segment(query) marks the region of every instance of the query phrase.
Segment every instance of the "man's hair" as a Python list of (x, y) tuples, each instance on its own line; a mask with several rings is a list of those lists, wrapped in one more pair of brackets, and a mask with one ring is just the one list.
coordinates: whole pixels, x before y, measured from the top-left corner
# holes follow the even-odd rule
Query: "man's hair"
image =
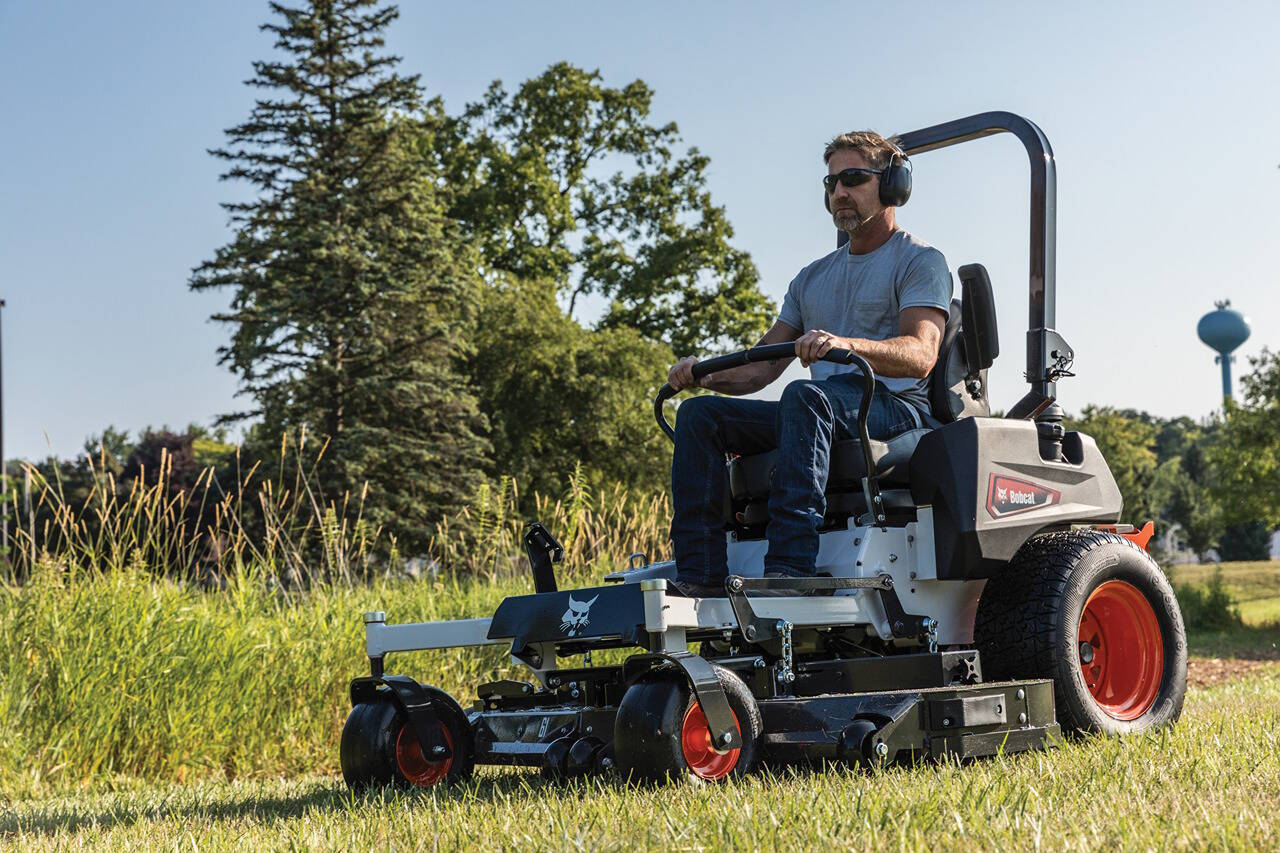
[(824, 162), (828, 163), (835, 152), (841, 150), (854, 150), (866, 159), (872, 168), (882, 169), (889, 165), (894, 154), (900, 152), (894, 141), (888, 139), (873, 131), (865, 130), (847, 132), (836, 137), (828, 143), (824, 152)]

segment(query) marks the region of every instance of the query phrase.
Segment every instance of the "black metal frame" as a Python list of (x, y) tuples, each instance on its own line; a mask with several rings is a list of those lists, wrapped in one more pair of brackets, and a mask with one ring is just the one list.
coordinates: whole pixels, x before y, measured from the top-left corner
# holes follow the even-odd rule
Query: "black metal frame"
[(450, 757), (453, 753), (441, 727), (441, 713), (436, 707), (435, 701), (416, 680), (403, 675), (385, 675), (352, 679), (349, 690), (353, 707), (360, 704), (386, 700), (393, 702), (413, 728), (424, 755), (434, 761)]
[(554, 573), (554, 564), (561, 562), (563, 558), (563, 546), (540, 521), (533, 521), (526, 525), (523, 537), (523, 543), (529, 558), (534, 580), (535, 593), (556, 592), (558, 588)]
[(735, 575), (728, 576), (726, 586), (728, 598), (741, 632), (747, 641), (757, 643), (776, 638), (781, 630), (777, 620), (760, 618), (751, 607), (749, 592), (754, 591), (777, 590), (789, 590), (804, 594), (829, 593), (839, 589), (870, 589), (878, 592), (895, 638), (927, 637), (932, 622), (928, 616), (906, 613), (895, 590), (892, 577), (886, 573), (867, 578), (817, 577), (751, 578)]

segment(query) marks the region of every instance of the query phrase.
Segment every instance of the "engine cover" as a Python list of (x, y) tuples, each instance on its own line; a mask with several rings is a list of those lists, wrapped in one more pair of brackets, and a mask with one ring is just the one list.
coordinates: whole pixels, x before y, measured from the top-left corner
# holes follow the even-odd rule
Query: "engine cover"
[(992, 578), (1031, 536), (1045, 529), (1065, 528), (1074, 523), (1114, 523), (1120, 519), (1122, 498), (1107, 464), (1090, 436), (1068, 431), (1063, 440), (1064, 461), (1046, 461), (1041, 457), (1036, 425), (1032, 421), (974, 417), (947, 424), (922, 437), (910, 463), (911, 493), (917, 505), (932, 505), (938, 580)]

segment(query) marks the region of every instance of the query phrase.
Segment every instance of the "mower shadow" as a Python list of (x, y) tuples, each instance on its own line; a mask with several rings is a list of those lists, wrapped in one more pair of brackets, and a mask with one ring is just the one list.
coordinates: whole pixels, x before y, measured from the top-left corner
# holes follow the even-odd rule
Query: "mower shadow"
[[(153, 805), (120, 805), (81, 809), (74, 803), (61, 801), (26, 809), (19, 806), (0, 817), (0, 839), (10, 839), (19, 832), (45, 836), (91, 828), (108, 831), (118, 826), (131, 826), (140, 822), (170, 819), (191, 820), (231, 820), (261, 816), (267, 824), (297, 818), (314, 809), (330, 809), (343, 803), (345, 792), (336, 788), (311, 791), (294, 797), (284, 796), (261, 797), (248, 790), (239, 793), (231, 800), (174, 807), (171, 796), (163, 796)], [(117, 795), (107, 794), (103, 798), (109, 798)]]
[[(523, 793), (536, 797), (542, 791), (571, 790), (573, 783), (545, 778), (535, 772), (524, 771), (481, 776), (466, 785), (441, 789), (374, 789), (364, 792), (351, 792), (339, 778), (315, 781), (312, 788), (294, 795), (263, 795), (252, 787), (226, 789), (221, 800), (197, 802), (173, 802), (194, 798), (204, 799), (199, 788), (172, 787), (157, 795), (153, 803), (133, 804), (131, 794), (102, 794), (97, 803), (82, 805), (79, 796), (43, 803), (35, 801), (12, 803), (0, 816), (0, 841), (10, 840), (19, 833), (46, 836), (92, 828), (104, 831), (149, 821), (176, 820), (197, 822), (251, 820), (268, 827), (316, 812), (347, 811), (397, 804), (423, 799), (447, 805), (451, 801), (489, 801)], [(629, 786), (619, 778), (602, 778), (595, 783), (620, 788)]]
[[(420, 799), (446, 808), (455, 802), (482, 803), (526, 796), (532, 801), (558, 794), (573, 796), (586, 786), (612, 790), (653, 791), (687, 782), (629, 782), (616, 775), (570, 780), (546, 778), (534, 770), (514, 769), (497, 773), (485, 772), (465, 785), (439, 789), (372, 789), (361, 793), (349, 790), (340, 778), (315, 779), (296, 795), (261, 795), (261, 789), (251, 785), (214, 790), (176, 786), (158, 790), (152, 803), (134, 803), (132, 793), (104, 794), (83, 806), (79, 796), (46, 802), (19, 802), (0, 815), (0, 843), (20, 834), (50, 836), (93, 828), (104, 831), (150, 821), (176, 820), (193, 823), (248, 820), (267, 828), (312, 814), (409, 805)], [(880, 771), (871, 768), (823, 762), (812, 764), (763, 764), (754, 775), (769, 784), (784, 784), (816, 774), (850, 771), (872, 777)], [(936, 765), (929, 761), (905, 765), (907, 770)]]

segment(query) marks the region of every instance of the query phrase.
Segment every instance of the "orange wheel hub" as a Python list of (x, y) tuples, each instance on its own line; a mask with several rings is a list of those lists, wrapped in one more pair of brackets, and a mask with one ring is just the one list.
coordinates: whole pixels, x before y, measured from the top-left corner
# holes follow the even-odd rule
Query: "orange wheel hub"
[[(410, 723), (405, 723), (401, 728), (396, 740), (395, 751), (397, 765), (402, 775), (414, 785), (427, 786), (438, 784), (445, 779), (452, 764), (452, 756), (438, 761), (429, 761), (424, 755), (416, 733)], [(440, 727), (445, 741), (452, 753), (453, 743), (447, 727), (441, 723)]]
[(1159, 690), (1164, 669), (1164, 653), (1161, 629), (1154, 610), (1144, 595), (1133, 585), (1119, 579), (1103, 582), (1090, 594), (1082, 612), (1078, 635), (1078, 649), (1084, 681), (1094, 699), (1106, 714), (1118, 720), (1134, 720), (1152, 708)]
[[(725, 751), (718, 751), (713, 746), (709, 724), (699, 703), (695, 701), (684, 717), (681, 732), (681, 745), (684, 758), (691, 772), (700, 778), (710, 780), (718, 780), (728, 775), (737, 764), (740, 752), (737, 748)], [(732, 710), (735, 728), (741, 733), (741, 728), (735, 713)]]

